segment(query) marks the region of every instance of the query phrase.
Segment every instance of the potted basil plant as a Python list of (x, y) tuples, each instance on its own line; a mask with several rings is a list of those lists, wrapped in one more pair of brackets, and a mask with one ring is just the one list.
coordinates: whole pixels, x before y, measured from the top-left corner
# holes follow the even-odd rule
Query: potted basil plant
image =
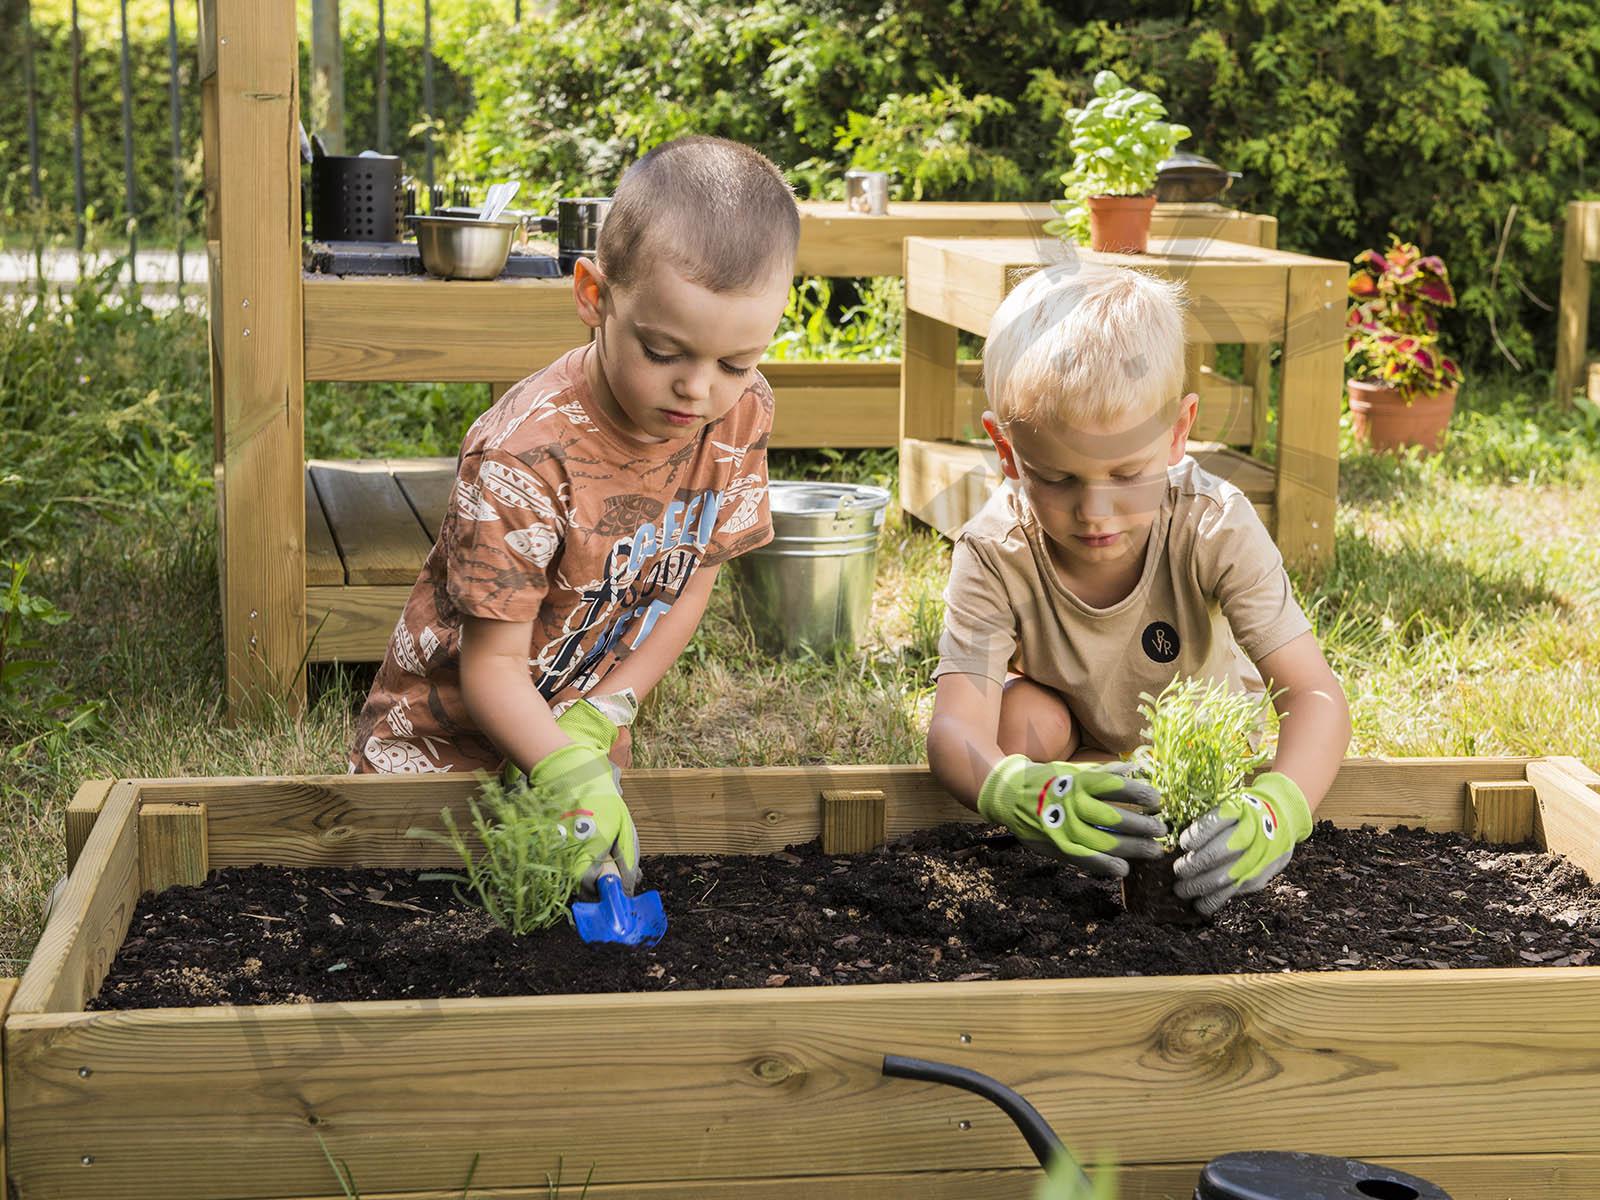
[(1113, 71), (1100, 71), (1094, 78), (1094, 96), (1085, 106), (1067, 110), (1073, 165), (1062, 177), (1066, 197), (1052, 204), (1060, 217), (1045, 224), (1045, 231), (1075, 241), (1087, 240), (1092, 250), (1140, 254), (1147, 250), (1157, 168), (1191, 132), (1187, 126), (1166, 121), (1167, 107), (1152, 93), (1126, 86)]

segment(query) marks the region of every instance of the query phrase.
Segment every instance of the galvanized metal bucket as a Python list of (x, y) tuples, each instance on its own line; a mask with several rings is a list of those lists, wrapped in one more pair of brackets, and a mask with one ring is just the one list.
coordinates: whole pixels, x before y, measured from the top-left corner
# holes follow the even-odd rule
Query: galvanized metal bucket
[(856, 644), (870, 617), (879, 535), (891, 495), (883, 488), (861, 485), (773, 480), (768, 487), (775, 536), (768, 545), (734, 560), (735, 597), (759, 644), (770, 653), (797, 656), (810, 651), (822, 656)]

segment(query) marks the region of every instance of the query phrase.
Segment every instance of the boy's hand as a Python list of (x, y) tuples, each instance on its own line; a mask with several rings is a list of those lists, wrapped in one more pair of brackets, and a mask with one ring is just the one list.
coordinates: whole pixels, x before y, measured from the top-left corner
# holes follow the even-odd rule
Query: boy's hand
[[(640, 879), (638, 844), (633, 822), (618, 788), (617, 775), (602, 749), (596, 745), (576, 741), (543, 758), (526, 777), (533, 786), (544, 789), (557, 798), (563, 808), (562, 827), (582, 844), (576, 867), (581, 887), (587, 893), (592, 892), (604, 860), (610, 858), (618, 869), (625, 892), (632, 895)], [(517, 769), (508, 763), (506, 775), (511, 776)]]
[(1195, 900), (1194, 909), (1209, 917), (1235, 895), (1259, 891), (1288, 865), (1295, 845), (1307, 838), (1313, 825), (1310, 809), (1299, 786), (1285, 774), (1270, 772), (1258, 776), (1239, 799), (1226, 801), (1190, 824), (1178, 841), (1186, 853), (1173, 864), (1179, 881), (1173, 891), (1181, 898)]
[(1159, 809), (1159, 796), (1153, 787), (1097, 764), (1035, 763), (1018, 753), (1002, 759), (987, 776), (978, 798), (978, 812), (988, 820), (1003, 824), (1033, 848), (1061, 857), (1091, 874), (1121, 878), (1128, 873), (1127, 859), (1158, 859), (1164, 851), (1154, 839), (1167, 832), (1160, 818), (1117, 808), (1107, 801), (1125, 803), (1152, 813)]

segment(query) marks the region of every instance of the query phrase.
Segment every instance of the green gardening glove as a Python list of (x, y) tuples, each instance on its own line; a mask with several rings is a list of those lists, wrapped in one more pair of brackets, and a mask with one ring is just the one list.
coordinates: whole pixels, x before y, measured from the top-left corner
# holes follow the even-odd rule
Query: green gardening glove
[[(978, 812), (987, 820), (1004, 825), (1034, 849), (1066, 860), (1090, 874), (1113, 877), (1127, 876), (1127, 859), (1156, 859), (1164, 852), (1156, 839), (1166, 833), (1165, 824), (1153, 814), (1159, 807), (1159, 794), (1150, 785), (1099, 764), (1036, 763), (1017, 753), (998, 762), (983, 783), (978, 799)], [(1115, 807), (1110, 802), (1128, 804), (1145, 811), (1139, 814)]]
[(1235, 895), (1260, 891), (1289, 864), (1294, 846), (1305, 839), (1313, 828), (1310, 808), (1299, 786), (1285, 774), (1270, 772), (1258, 776), (1239, 798), (1227, 800), (1192, 822), (1179, 838), (1179, 846), (1187, 852), (1173, 864), (1178, 881), (1173, 890), (1178, 897), (1193, 900), (1196, 911), (1211, 916)]
[(575, 743), (588, 745), (604, 754), (608, 754), (619, 735), (621, 726), (631, 725), (637, 711), (637, 701), (631, 688), (621, 692), (581, 699), (564, 707), (557, 718), (557, 725)]
[[(530, 784), (557, 798), (562, 808), (562, 829), (582, 844), (575, 866), (584, 895), (594, 894), (596, 881), (608, 860), (616, 865), (625, 892), (631, 895), (640, 881), (639, 852), (634, 824), (618, 788), (616, 774), (603, 749), (576, 740), (543, 758), (526, 777)], [(509, 763), (505, 775), (513, 781), (519, 772)]]

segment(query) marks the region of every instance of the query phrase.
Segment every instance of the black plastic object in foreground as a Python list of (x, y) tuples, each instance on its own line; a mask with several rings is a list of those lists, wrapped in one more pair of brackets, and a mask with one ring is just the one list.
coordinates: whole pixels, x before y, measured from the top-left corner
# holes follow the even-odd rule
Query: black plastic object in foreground
[(1451, 1200), (1446, 1192), (1425, 1180), (1406, 1173), (1356, 1160), (1304, 1153), (1250, 1151), (1221, 1155), (1205, 1166), (1194, 1194), (1195, 1200)]
[(1048, 1169), (1058, 1158), (1070, 1164), (1085, 1185), (1089, 1182), (1076, 1161), (1038, 1111), (1022, 1096), (991, 1077), (964, 1067), (895, 1055), (884, 1055), (881, 1072), (885, 1076), (941, 1083), (974, 1093), (992, 1102), (1012, 1119), (1042, 1167)]

